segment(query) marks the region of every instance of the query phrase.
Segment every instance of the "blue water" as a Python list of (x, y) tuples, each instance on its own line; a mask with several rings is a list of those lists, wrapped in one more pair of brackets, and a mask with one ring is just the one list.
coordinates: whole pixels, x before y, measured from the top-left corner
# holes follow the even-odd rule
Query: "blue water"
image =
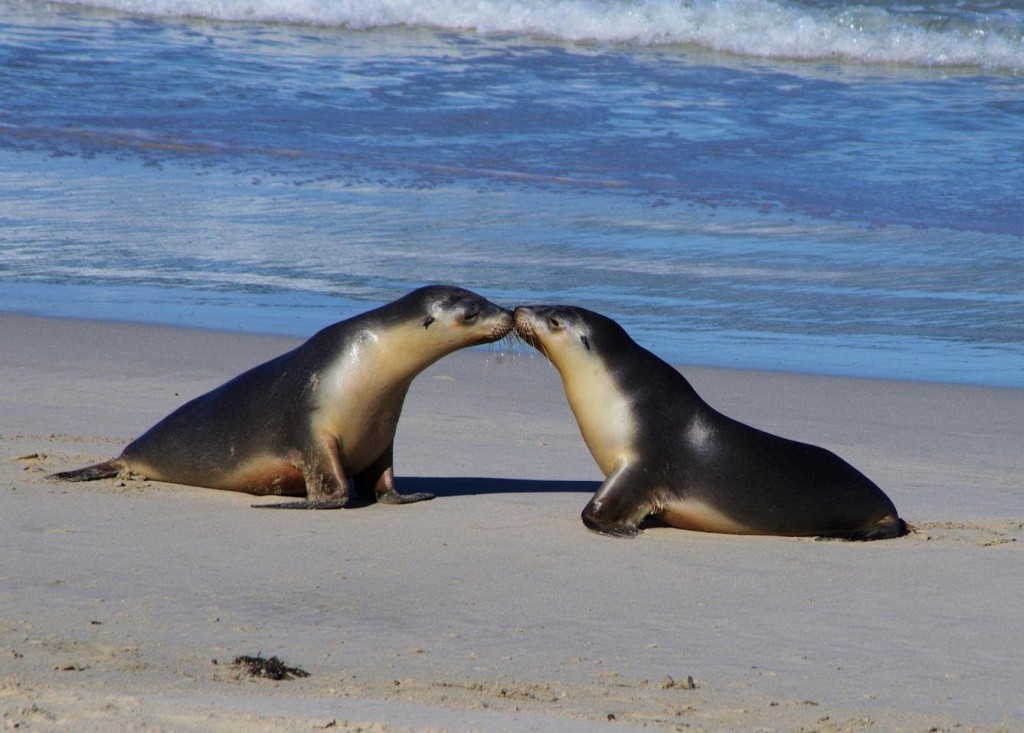
[(504, 304), (568, 301), (615, 317), (642, 343), (671, 361), (820, 373), (1024, 387), (1024, 12), (1015, 1), (829, 3), (822, 0), (436, 0), (368, 0), (357, 4), (282, 0), (151, 2), (142, 16), (128, 0), (76, 5), (0, 0), (0, 310), (144, 321), (301, 335), (398, 296), (424, 282), (457, 282)]

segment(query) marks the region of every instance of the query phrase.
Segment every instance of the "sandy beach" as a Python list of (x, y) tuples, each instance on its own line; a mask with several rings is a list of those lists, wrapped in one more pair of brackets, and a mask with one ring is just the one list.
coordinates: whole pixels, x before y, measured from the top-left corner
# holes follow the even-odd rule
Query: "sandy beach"
[[(652, 527), (635, 540), (613, 540), (585, 531), (578, 514), (602, 479), (577, 430), (555, 370), (527, 347), (462, 352), (439, 362), (415, 381), (398, 428), (395, 465), (400, 490), (436, 492), (434, 502), (323, 512), (255, 511), (246, 495), (152, 482), (53, 483), (45, 475), (108, 458), (179, 404), (299, 342), (288, 338), (1, 314), (0, 333), (0, 727), (6, 730), (306, 731), (315, 730), (589, 731), (634, 728), (698, 731), (1007, 731), (1024, 729), (1020, 652), (1024, 647), (1024, 449), (1024, 391), (681, 367), (700, 394), (719, 410), (762, 429), (831, 448), (881, 485), (917, 532), (899, 540), (865, 543), (715, 535)], [(273, 657), (310, 675), (278, 681), (249, 677), (230, 663), (241, 655)]]

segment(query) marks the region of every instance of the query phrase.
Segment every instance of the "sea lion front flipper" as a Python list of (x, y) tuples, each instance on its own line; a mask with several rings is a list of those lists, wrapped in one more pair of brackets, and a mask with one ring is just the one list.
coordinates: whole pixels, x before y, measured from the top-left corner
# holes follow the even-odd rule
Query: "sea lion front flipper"
[(254, 508), (291, 509), (318, 510), (342, 509), (349, 505), (348, 496), (322, 499), (312, 499), (272, 504), (260, 504), (250, 505)]
[[(320, 451), (305, 454), (298, 450), (293, 450), (288, 457), (289, 462), (302, 473), (306, 489), (307, 499), (303, 500), (271, 504), (250, 505), (254, 508), (325, 510), (345, 508), (350, 505), (349, 483), (342, 467), (337, 442), (329, 437), (320, 440)], [(326, 475), (322, 465), (325, 461), (330, 466), (330, 472)]]
[(650, 512), (650, 508), (642, 497), (650, 494), (643, 480), (643, 471), (641, 467), (623, 462), (619, 464), (598, 490), (580, 515), (587, 528), (598, 533), (614, 537), (629, 538), (638, 536), (640, 523)]
[(366, 469), (353, 477), (353, 483), (360, 498), (369, 501), (375, 500), (379, 503), (388, 504), (406, 504), (435, 498), (435, 494), (425, 493), (402, 494), (397, 491), (393, 471), (393, 442), (378, 459)]

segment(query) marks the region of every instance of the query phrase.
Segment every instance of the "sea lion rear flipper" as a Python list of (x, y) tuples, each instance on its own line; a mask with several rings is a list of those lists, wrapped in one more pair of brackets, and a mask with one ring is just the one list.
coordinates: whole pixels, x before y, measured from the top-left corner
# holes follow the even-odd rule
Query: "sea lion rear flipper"
[(48, 479), (75, 482), (91, 481), (108, 478), (114, 478), (120, 475), (125, 467), (119, 460), (112, 460), (73, 470), (51, 474), (46, 477)]
[(872, 525), (858, 529), (825, 534), (816, 538), (820, 541), (826, 540), (871, 541), (905, 536), (913, 531), (913, 528), (906, 524), (904, 520), (892, 514)]
[(378, 494), (377, 499), (378, 503), (399, 505), (434, 499), (435, 495), (430, 493), (424, 492), (409, 494), (402, 494), (396, 491)]
[(636, 466), (621, 462), (598, 490), (580, 515), (587, 528), (598, 533), (615, 537), (629, 538), (637, 536), (640, 531), (640, 523), (650, 512), (650, 507), (638, 498), (650, 493), (639, 483), (642, 470)]

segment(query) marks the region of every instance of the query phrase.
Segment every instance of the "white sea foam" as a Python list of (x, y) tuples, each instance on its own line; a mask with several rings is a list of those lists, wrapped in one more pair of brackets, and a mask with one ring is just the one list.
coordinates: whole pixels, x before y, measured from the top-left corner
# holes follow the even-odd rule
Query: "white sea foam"
[(850, 3), (797, 4), (796, 0), (86, 0), (80, 4), (126, 12), (238, 21), (295, 23), (344, 27), (360, 30), (399, 26), (471, 31), (487, 34), (519, 34), (575, 42), (605, 42), (642, 45), (691, 45), (747, 56), (794, 59), (844, 59), (872, 63), (892, 63), (932, 66), (965, 66), (1024, 71), (1024, 11), (1007, 7), (980, 6), (972, 9), (964, 3), (919, 8), (893, 2), (891, 7)]

